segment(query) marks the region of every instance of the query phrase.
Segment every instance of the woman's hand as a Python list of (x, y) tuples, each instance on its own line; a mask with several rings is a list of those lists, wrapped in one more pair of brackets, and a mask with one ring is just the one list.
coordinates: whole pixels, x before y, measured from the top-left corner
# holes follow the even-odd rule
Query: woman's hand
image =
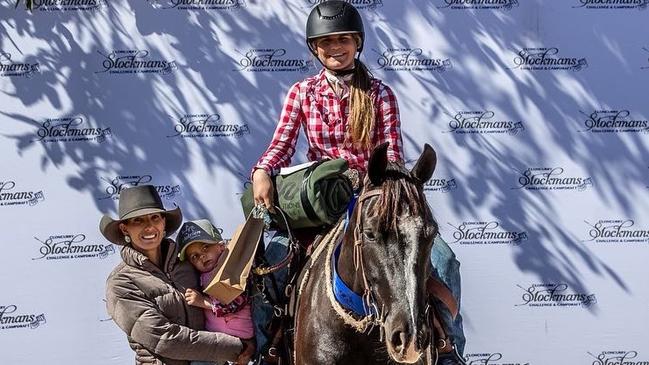
[(185, 294), (185, 299), (187, 304), (198, 307), (207, 309), (211, 309), (211, 304), (204, 295), (193, 289), (187, 288)]
[(255, 340), (254, 339), (241, 339), (243, 347), (242, 351), (238, 356), (235, 362), (236, 365), (247, 365), (251, 360), (255, 352), (256, 348)]
[(266, 171), (262, 169), (256, 169), (253, 174), (252, 180), (253, 184), (253, 196), (255, 204), (264, 204), (269, 211), (274, 213), (274, 188), (273, 183), (270, 177)]

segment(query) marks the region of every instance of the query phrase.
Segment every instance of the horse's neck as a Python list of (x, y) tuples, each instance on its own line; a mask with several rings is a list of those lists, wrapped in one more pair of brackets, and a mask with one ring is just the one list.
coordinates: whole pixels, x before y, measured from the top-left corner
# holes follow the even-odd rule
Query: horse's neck
[(350, 224), (348, 231), (344, 233), (342, 240), (342, 245), (340, 254), (337, 265), (337, 271), (342, 280), (355, 292), (360, 294), (364, 291), (363, 282), (355, 267), (354, 258), (354, 245), (353, 226)]

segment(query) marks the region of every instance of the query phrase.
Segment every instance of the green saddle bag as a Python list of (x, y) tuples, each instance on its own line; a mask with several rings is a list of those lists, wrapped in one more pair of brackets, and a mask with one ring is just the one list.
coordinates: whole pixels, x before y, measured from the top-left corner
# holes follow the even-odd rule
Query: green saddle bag
[[(275, 204), (285, 213), (290, 229), (320, 227), (334, 224), (344, 214), (353, 195), (353, 188), (350, 179), (344, 174), (348, 169), (348, 163), (345, 159), (321, 160), (306, 166), (299, 165), (288, 169), (272, 178), (275, 189)], [(248, 216), (254, 205), (253, 193), (251, 184), (241, 197), (244, 215)], [(284, 220), (276, 213), (271, 215), (274, 227), (286, 229)]]

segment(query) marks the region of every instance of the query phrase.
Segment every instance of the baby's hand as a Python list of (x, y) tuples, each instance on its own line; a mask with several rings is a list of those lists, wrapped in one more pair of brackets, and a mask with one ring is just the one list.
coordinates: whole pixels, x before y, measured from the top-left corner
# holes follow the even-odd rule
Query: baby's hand
[(185, 294), (185, 299), (187, 303), (187, 304), (203, 308), (205, 300), (202, 294), (195, 290), (190, 288), (187, 288)]

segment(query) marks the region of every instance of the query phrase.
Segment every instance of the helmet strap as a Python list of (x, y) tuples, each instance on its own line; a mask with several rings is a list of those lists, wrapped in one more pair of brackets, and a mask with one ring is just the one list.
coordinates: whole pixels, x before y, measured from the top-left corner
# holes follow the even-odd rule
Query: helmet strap
[(344, 70), (333, 70), (326, 67), (322, 62), (318, 56), (314, 53), (314, 56), (318, 61), (327, 71), (333, 75), (342, 77), (350, 74), (354, 73), (355, 70), (357, 65), (356, 64), (360, 59), (360, 52), (358, 55), (354, 60), (354, 64), (352, 68)]
[(345, 76), (351, 74), (355, 72), (355, 67), (349, 68), (351, 69), (341, 70), (332, 70), (325, 67), (327, 70), (327, 71), (336, 76), (340, 77)]

